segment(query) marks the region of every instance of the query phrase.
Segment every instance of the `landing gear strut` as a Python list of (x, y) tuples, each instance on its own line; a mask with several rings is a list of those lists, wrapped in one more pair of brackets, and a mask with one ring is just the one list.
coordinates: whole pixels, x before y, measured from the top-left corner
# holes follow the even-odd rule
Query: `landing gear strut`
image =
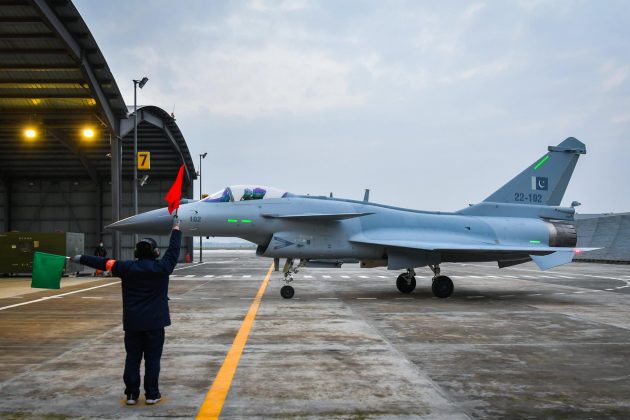
[(432, 291), (434, 295), (439, 298), (447, 298), (452, 295), (454, 290), (454, 286), (452, 281), (449, 277), (440, 275), (440, 269), (439, 265), (429, 265), (430, 269), (433, 271), (434, 275), (432, 282)]
[(396, 285), (398, 289), (401, 293), (406, 293), (404, 294), (410, 293), (415, 289), (416, 285), (415, 272), (413, 268), (409, 268), (411, 269), (407, 269), (407, 272), (402, 274), (397, 278)]
[(293, 280), (293, 275), (297, 273), (300, 269), (302, 267), (306, 264), (306, 260), (302, 260), (296, 265), (294, 265), (294, 259), (288, 258), (284, 266), (283, 271), (283, 280), (282, 280), (285, 284), (280, 291), (281, 296), (286, 299), (290, 299), (294, 296), (295, 292), (294, 288), (290, 284)]

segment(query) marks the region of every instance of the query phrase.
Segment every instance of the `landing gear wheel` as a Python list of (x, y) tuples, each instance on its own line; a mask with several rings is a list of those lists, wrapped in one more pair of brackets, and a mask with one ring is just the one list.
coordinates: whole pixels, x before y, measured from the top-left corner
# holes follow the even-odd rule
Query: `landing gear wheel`
[(452, 281), (449, 277), (445, 276), (438, 276), (433, 279), (432, 286), (432, 291), (435, 296), (439, 298), (447, 298), (452, 295), (454, 290), (454, 286)]
[(294, 295), (295, 292), (293, 287), (291, 286), (285, 285), (287, 286), (283, 286), (280, 291), (281, 296), (286, 299), (291, 299)]
[(416, 280), (414, 276), (409, 276), (408, 274), (404, 273), (397, 278), (396, 285), (398, 289), (401, 293), (406, 293), (404, 294), (411, 293), (415, 289), (416, 285)]

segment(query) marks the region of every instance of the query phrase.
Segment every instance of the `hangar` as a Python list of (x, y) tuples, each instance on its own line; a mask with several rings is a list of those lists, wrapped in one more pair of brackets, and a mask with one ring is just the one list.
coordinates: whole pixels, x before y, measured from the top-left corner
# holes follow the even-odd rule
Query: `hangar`
[[(134, 239), (132, 235), (121, 235), (103, 231), (103, 226), (133, 214), (134, 113), (129, 110), (103, 55), (89, 29), (71, 1), (24, 0), (3, 2), (0, 8), (0, 215), (0, 228), (4, 231), (60, 231), (84, 233), (87, 253), (102, 239), (111, 256), (130, 257)], [(150, 151), (150, 169), (138, 172), (143, 181), (138, 188), (138, 212), (164, 206), (163, 198), (183, 162), (186, 170), (183, 196), (192, 198), (195, 168), (184, 137), (173, 116), (157, 106), (142, 106), (137, 110), (138, 151)], [(183, 245), (181, 258), (192, 253), (192, 238), (188, 238)]]

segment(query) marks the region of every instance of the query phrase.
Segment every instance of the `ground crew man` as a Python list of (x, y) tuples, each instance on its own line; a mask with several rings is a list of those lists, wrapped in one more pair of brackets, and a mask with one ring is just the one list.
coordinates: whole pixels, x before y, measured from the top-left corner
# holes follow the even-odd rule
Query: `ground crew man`
[(110, 271), (112, 275), (121, 278), (123, 305), (123, 326), (125, 333), (126, 360), (123, 378), (125, 383), (126, 404), (133, 405), (137, 403), (140, 392), (140, 365), (144, 354), (145, 366), (144, 385), (146, 404), (154, 404), (160, 401), (161, 397), (158, 386), (160, 363), (165, 336), (164, 327), (171, 325), (168, 303), (168, 294), (169, 276), (173, 271), (179, 257), (182, 235), (179, 229), (179, 220), (175, 217), (168, 249), (161, 260), (157, 259), (160, 252), (155, 241), (150, 238), (144, 238), (136, 244), (134, 252), (135, 260), (121, 261), (94, 256), (78, 255), (74, 257), (73, 261), (93, 268)]

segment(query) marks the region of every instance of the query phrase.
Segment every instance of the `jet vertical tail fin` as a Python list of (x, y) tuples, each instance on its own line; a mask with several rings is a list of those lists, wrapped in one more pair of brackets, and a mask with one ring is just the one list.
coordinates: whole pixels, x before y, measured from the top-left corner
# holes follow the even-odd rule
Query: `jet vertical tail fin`
[(552, 206), (559, 206), (563, 197), (580, 155), (586, 153), (585, 144), (574, 138), (569, 137), (556, 146), (548, 146), (548, 153), (544, 155), (502, 187), (483, 201), (488, 202), (543, 205)]

